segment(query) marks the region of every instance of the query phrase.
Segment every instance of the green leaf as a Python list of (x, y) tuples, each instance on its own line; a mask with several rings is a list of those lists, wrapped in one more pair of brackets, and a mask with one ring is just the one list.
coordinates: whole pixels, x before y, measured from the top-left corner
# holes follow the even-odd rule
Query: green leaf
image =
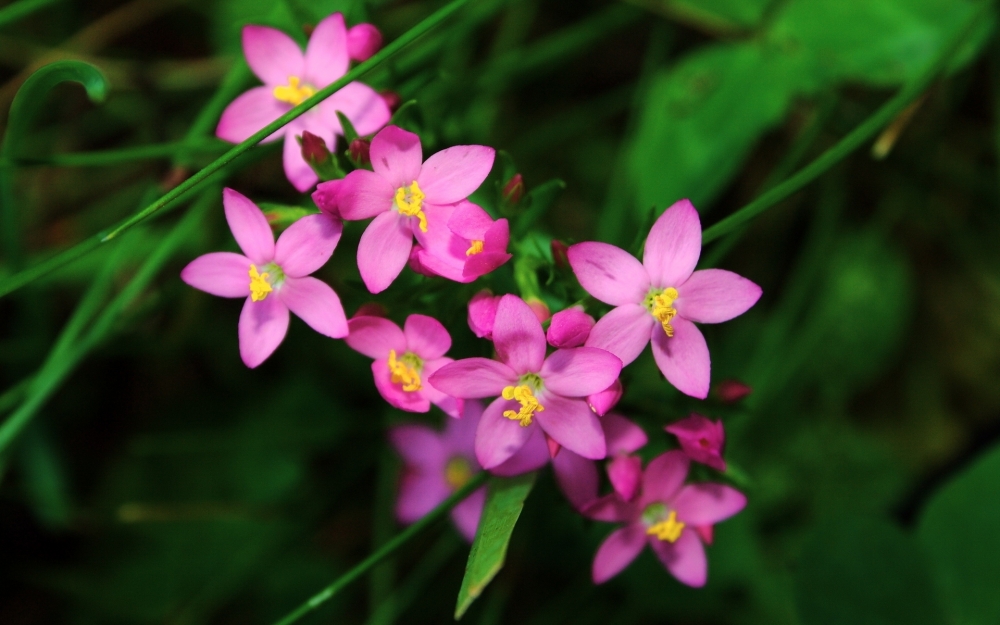
[(533, 487), (537, 474), (533, 472), (510, 478), (493, 477), (489, 482), (487, 497), (474, 541), (472, 546), (458, 598), (455, 614), (456, 621), (461, 618), (503, 566), (507, 549), (514, 526), (522, 510), (524, 501)]
[(1000, 447), (995, 447), (948, 483), (930, 500), (919, 521), (917, 535), (929, 556), (933, 574), (946, 609), (951, 613), (949, 622), (964, 625), (994, 624), (1000, 621), (1000, 594), (997, 590), (997, 583), (1000, 578), (1000, 508), (997, 497), (997, 489), (1000, 484)]
[(524, 237), (534, 223), (548, 212), (566, 188), (566, 184), (562, 180), (554, 179), (535, 187), (522, 198), (521, 204), (518, 208), (526, 207), (523, 213), (516, 218), (513, 235), (517, 238)]
[(267, 203), (259, 203), (260, 207), (271, 226), (280, 230), (285, 229), (303, 217), (312, 214), (316, 214), (321, 211), (313, 208)]
[(338, 110), (336, 114), (340, 122), (344, 137), (348, 144), (359, 137), (357, 132), (349, 118), (340, 111)]

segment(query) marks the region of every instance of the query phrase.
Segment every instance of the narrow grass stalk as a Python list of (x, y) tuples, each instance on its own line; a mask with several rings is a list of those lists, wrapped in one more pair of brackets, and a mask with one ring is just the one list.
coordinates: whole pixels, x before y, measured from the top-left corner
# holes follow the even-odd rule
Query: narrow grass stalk
[(87, 167), (113, 165), (141, 160), (149, 160), (161, 158), (172, 158), (185, 153), (203, 153), (220, 152), (227, 145), (218, 140), (203, 139), (196, 141), (180, 141), (131, 147), (121, 149), (58, 155), (29, 159), (17, 159), (11, 162), (0, 163), (1, 167), (33, 166)]
[(0, 27), (7, 25), (23, 18), (32, 13), (58, 1), (59, 0), (18, 0), (0, 9)]

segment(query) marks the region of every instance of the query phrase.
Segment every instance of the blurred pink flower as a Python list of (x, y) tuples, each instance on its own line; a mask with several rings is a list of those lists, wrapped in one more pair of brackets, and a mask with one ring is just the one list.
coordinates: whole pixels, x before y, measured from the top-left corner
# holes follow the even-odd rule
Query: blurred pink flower
[(726, 471), (726, 465), (721, 456), (725, 438), (724, 428), (721, 419), (714, 422), (701, 415), (693, 414), (687, 418), (666, 426), (665, 431), (676, 436), (683, 450), (692, 460), (709, 466), (719, 471)]

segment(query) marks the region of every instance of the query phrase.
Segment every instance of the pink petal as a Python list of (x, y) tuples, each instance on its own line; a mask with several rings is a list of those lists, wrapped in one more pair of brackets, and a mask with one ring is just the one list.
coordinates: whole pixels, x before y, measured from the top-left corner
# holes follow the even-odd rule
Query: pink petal
[(461, 282), (470, 282), (495, 270), (512, 258), (511, 254), (504, 252), (494, 252), (484, 251), (484, 252), (468, 257), (462, 271), (462, 278)]
[(356, 61), (365, 61), (373, 55), (381, 48), (383, 40), (381, 33), (374, 25), (367, 23), (360, 23), (347, 30), (347, 47), (350, 58)]
[(582, 287), (598, 300), (614, 306), (629, 304), (641, 304), (650, 289), (650, 279), (643, 265), (635, 258), (623, 250), (608, 244), (596, 242), (584, 242), (569, 247), (567, 252), (568, 260)]
[(447, 420), (443, 437), (445, 447), (453, 455), (462, 455), (468, 458), (477, 470), (481, 468), (474, 456), (474, 445), (476, 429), (485, 407), (482, 401), (475, 400), (464, 400), (464, 411), (460, 418)]
[[(242, 142), (278, 118), (291, 108), (289, 104), (278, 101), (273, 95), (273, 88), (264, 86), (252, 88), (239, 96), (230, 103), (223, 112), (216, 129), (216, 135), (223, 140), (235, 143)], [(285, 135), (287, 129), (283, 128), (276, 131), (261, 142), (265, 143), (274, 141)]]
[(622, 396), (623, 392), (623, 388), (619, 378), (606, 389), (587, 397), (587, 402), (591, 408), (597, 415), (602, 417), (615, 407)]
[(637, 522), (613, 531), (599, 548), (596, 554), (592, 567), (592, 579), (595, 584), (601, 584), (615, 576), (630, 564), (641, 552), (646, 543), (646, 535), (643, 526)]
[(498, 398), (489, 405), (484, 412), (479, 424), (476, 437), (476, 455), (481, 465), (487, 470), (495, 468), (510, 458), (522, 448), (537, 427), (530, 426), (522, 427), (518, 421), (505, 418), (502, 413), (507, 410), (518, 410), (519, 406), (517, 402)]
[(448, 459), (448, 454), (442, 443), (441, 435), (429, 427), (416, 424), (403, 424), (390, 427), (388, 434), (389, 441), (410, 468), (426, 474), (442, 471)]
[(496, 151), (488, 146), (474, 145), (459, 145), (437, 152), (424, 162), (417, 179), (418, 185), (426, 196), (426, 201), (433, 204), (451, 204), (467, 198), (483, 183), (492, 168)]
[(287, 278), (275, 295), (295, 314), (314, 330), (323, 335), (333, 338), (345, 338), (348, 334), (348, 324), (339, 297), (329, 285), (311, 276), (299, 278)]
[(672, 506), (677, 512), (680, 521), (694, 525), (712, 525), (733, 516), (745, 508), (748, 499), (744, 494), (729, 486), (716, 483), (701, 483), (684, 486), (674, 500)]
[(429, 378), (429, 383), (443, 393), (464, 399), (494, 397), (499, 396), (504, 387), (517, 383), (517, 374), (505, 364), (485, 358), (469, 358), (456, 361), (442, 368)]
[(582, 397), (599, 392), (609, 386), (617, 379), (621, 369), (621, 361), (615, 356), (604, 350), (590, 347), (573, 348), (557, 350), (546, 359), (539, 373), (547, 390), (565, 397)]
[(633, 453), (647, 444), (648, 437), (642, 428), (630, 420), (617, 413), (609, 413), (601, 421), (605, 434), (609, 454)]
[(594, 461), (582, 457), (568, 450), (563, 450), (552, 459), (554, 476), (560, 488), (573, 507), (578, 510), (582, 510), (589, 504), (597, 499), (599, 478), (597, 467)]
[(549, 327), (546, 333), (546, 338), (550, 345), (557, 348), (568, 348), (581, 346), (585, 343), (589, 334), (595, 323), (593, 318), (578, 307), (572, 307), (556, 313), (552, 316)]
[(375, 386), (382, 397), (391, 405), (405, 411), (422, 413), (430, 411), (430, 402), (421, 391), (403, 391), (401, 383), (393, 383), (391, 379), (391, 371), (388, 366), (388, 359), (379, 359), (372, 362), (372, 369)]
[(399, 493), (396, 505), (396, 516), (403, 523), (413, 523), (427, 514), (450, 495), (450, 490), (441, 473), (427, 473), (405, 472), (400, 480)]
[(395, 350), (400, 357), (407, 350), (407, 342), (402, 330), (393, 322), (385, 318), (372, 316), (356, 316), (348, 321), (349, 335), (344, 339), (348, 346), (360, 353), (374, 359), (387, 359), (390, 350)]
[(678, 290), (679, 296), (674, 305), (680, 316), (699, 323), (717, 323), (727, 321), (744, 313), (758, 301), (763, 290), (753, 282), (734, 273), (718, 269), (708, 269), (694, 272), (690, 277)]
[(544, 432), (539, 428), (529, 426), (527, 429), (532, 431), (528, 439), (522, 447), (506, 461), (490, 470), (493, 474), (506, 477), (518, 475), (539, 469), (549, 463), (550, 455), (546, 443)]
[(393, 197), (398, 188), (411, 185), (418, 177), (421, 171), (422, 155), (420, 140), (417, 135), (396, 126), (388, 126), (373, 137), (370, 149), (370, 157), (374, 172), (388, 182), (392, 190)]
[(704, 337), (694, 324), (682, 317), (678, 316), (671, 321), (674, 332), (674, 337), (667, 337), (661, 327), (657, 326), (652, 331), (652, 348), (655, 361), (667, 380), (683, 393), (704, 400), (708, 394), (710, 383), (710, 357)]
[(548, 435), (565, 448), (589, 459), (600, 459), (606, 457), (606, 447), (604, 435), (599, 420), (583, 400), (564, 398), (546, 391), (539, 398), (545, 410), (535, 413), (535, 420)]
[(637, 492), (641, 481), (642, 473), (642, 460), (637, 456), (620, 454), (616, 456), (608, 463), (607, 470), (609, 479), (615, 491), (625, 500), (632, 500)]
[(590, 519), (608, 522), (632, 522), (640, 517), (642, 510), (636, 503), (623, 500), (616, 492), (597, 499), (584, 507), (580, 514)]
[(298, 44), (285, 33), (273, 28), (255, 25), (248, 25), (243, 28), (242, 35), (243, 50), (247, 62), (254, 74), (270, 88), (287, 84), (289, 77), (294, 76), (302, 78), (305, 65), (303, 54)]
[(344, 179), (338, 179), (319, 183), (316, 189), (311, 196), (314, 202), (323, 213), (333, 218), (341, 219), (340, 209), (339, 188)]
[(338, 111), (348, 118), (358, 134), (364, 136), (374, 133), (383, 127), (391, 117), (391, 111), (383, 98), (373, 88), (358, 82), (351, 82), (322, 102), (318, 108), (322, 118), (326, 121), (335, 135), (345, 135), (336, 112)]
[(643, 263), (654, 286), (662, 288), (677, 287), (685, 282), (693, 272), (699, 258), (702, 244), (700, 219), (697, 211), (687, 199), (677, 202), (666, 210), (655, 222), (646, 240), (643, 258)]
[(181, 272), (180, 276), (182, 280), (190, 286), (216, 296), (234, 298), (249, 296), (249, 268), (251, 263), (249, 259), (242, 255), (228, 252), (217, 252), (203, 255), (190, 262)]
[(365, 219), (390, 211), (393, 205), (394, 189), (388, 184), (384, 178), (373, 172), (359, 169), (350, 173), (344, 178), (337, 191), (337, 197), (342, 218), (349, 221)]
[(450, 396), (440, 391), (428, 382), (428, 378), (444, 366), (453, 362), (451, 358), (438, 358), (425, 361), (423, 370), (421, 371), (422, 387), (421, 392), (423, 396), (455, 420), (463, 420), (464, 400)]
[(341, 221), (322, 214), (302, 216), (279, 236), (275, 246), (274, 262), (290, 277), (296, 278), (310, 275), (324, 265), (332, 255), (342, 233), (343, 227)]
[(506, 253), (510, 238), (509, 225), (507, 219), (500, 218), (484, 233), (484, 251), (487, 253), (491, 252)]
[(349, 67), (347, 30), (341, 13), (334, 13), (318, 23), (310, 37), (305, 53), (304, 64), (304, 80), (317, 88), (325, 87), (343, 76)]
[(683, 452), (676, 450), (664, 453), (650, 461), (643, 475), (641, 504), (643, 508), (652, 502), (669, 503), (675, 497), (686, 479), (689, 468), (689, 460)]
[(488, 213), (479, 206), (467, 201), (463, 201), (458, 204), (447, 225), (449, 229), (462, 238), (469, 240), (484, 240), (487, 232), (495, 223)]
[(391, 211), (378, 215), (369, 225), (360, 239), (357, 256), (358, 266), (362, 278), (369, 291), (374, 294), (385, 290), (395, 279), (406, 265), (412, 245), (412, 233), (405, 219), (395, 212)]
[(469, 543), (473, 542), (481, 515), (485, 503), (486, 487), (477, 490), (454, 508), (451, 513), (452, 520), (463, 537)]
[(710, 466), (720, 471), (725, 471), (725, 463), (721, 456), (721, 451), (724, 444), (724, 430), (721, 421), (714, 422), (701, 415), (693, 414), (687, 418), (669, 425), (664, 428), (667, 432), (676, 436), (684, 452), (693, 460)]
[(223, 193), (223, 201), (226, 218), (233, 235), (243, 252), (251, 261), (259, 266), (271, 262), (274, 257), (274, 241), (273, 234), (266, 218), (258, 207), (245, 196), (230, 188), (224, 188)]
[(419, 222), (416, 217), (410, 218), (412, 231), (422, 249), (418, 254), (418, 260), (424, 269), (436, 275), (464, 283), (463, 272), (467, 257), (465, 253), (469, 246), (469, 242), (455, 235), (446, 225), (451, 215), (454, 211), (454, 207), (435, 206), (424, 204), (424, 210), (427, 226), (427, 232), (423, 232), (418, 226)]
[(496, 316), (496, 312), (501, 296), (495, 296), (488, 290), (482, 290), (472, 297), (468, 305), (467, 321), (470, 328), (477, 337), (491, 339)]
[(272, 294), (263, 300), (255, 302), (249, 297), (245, 301), (238, 324), (239, 346), (241, 358), (247, 367), (255, 368), (270, 356), (282, 341), (287, 331), (289, 322), (289, 310), (283, 302)]
[(296, 138), (296, 134), (301, 134), (301, 129), (289, 127), (285, 137), (283, 151), (283, 166), (286, 177), (293, 186), (301, 193), (305, 193), (319, 181), (318, 176), (312, 168), (304, 159), (301, 152), (301, 147)]
[(704, 586), (707, 580), (707, 560), (702, 543), (696, 531), (685, 529), (676, 542), (661, 541), (654, 537), (648, 539), (651, 547), (661, 562), (674, 577), (683, 584), (696, 588)]
[(451, 347), (451, 337), (443, 325), (437, 320), (428, 316), (417, 314), (412, 314), (406, 319), (403, 330), (408, 344), (408, 350), (426, 360), (441, 358)]
[(638, 357), (649, 342), (651, 332), (662, 327), (642, 304), (626, 304), (615, 308), (599, 320), (591, 331), (586, 342), (586, 346), (606, 350), (621, 359), (623, 366), (630, 364)]
[(535, 314), (527, 304), (517, 296), (508, 294), (503, 296), (498, 304), (493, 330), (493, 341), (499, 358), (519, 375), (540, 370), (545, 358), (546, 344), (541, 325)]

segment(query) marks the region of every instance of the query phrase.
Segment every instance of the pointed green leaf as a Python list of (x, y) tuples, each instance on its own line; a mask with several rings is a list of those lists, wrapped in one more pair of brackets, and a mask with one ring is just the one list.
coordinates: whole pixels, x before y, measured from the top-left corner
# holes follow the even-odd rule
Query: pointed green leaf
[(338, 110), (336, 114), (340, 122), (344, 137), (348, 144), (358, 138), (360, 137), (349, 118), (340, 111)]

